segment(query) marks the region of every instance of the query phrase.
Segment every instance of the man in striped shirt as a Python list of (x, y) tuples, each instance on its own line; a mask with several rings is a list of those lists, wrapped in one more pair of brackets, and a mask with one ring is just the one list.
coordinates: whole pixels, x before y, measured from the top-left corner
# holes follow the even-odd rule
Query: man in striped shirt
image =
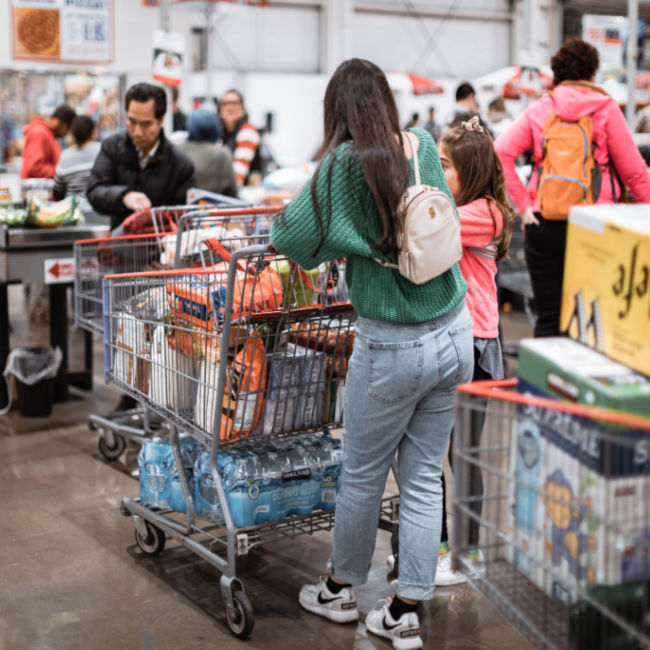
[(248, 183), (251, 171), (257, 169), (259, 160), (259, 153), (260, 135), (257, 129), (248, 122), (248, 117), (245, 110), (243, 96), (239, 91), (232, 89), (225, 92), (219, 104), (219, 115), (224, 128), (224, 146), (228, 147), (232, 154), (234, 171), (239, 187)]

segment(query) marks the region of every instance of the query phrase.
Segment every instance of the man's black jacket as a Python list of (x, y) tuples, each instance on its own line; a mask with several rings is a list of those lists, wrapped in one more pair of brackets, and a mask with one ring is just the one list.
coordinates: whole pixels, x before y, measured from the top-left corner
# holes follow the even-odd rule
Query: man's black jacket
[(94, 209), (99, 213), (111, 217), (111, 229), (117, 228), (132, 211), (123, 204), (122, 200), (126, 193), (132, 191), (139, 191), (145, 193), (154, 207), (159, 206), (185, 205), (187, 190), (195, 185), (194, 170), (193, 164), (186, 154), (167, 140), (161, 130), (159, 147), (144, 169), (140, 168), (137, 152), (126, 131), (112, 135), (104, 140), (87, 182), (87, 197)]

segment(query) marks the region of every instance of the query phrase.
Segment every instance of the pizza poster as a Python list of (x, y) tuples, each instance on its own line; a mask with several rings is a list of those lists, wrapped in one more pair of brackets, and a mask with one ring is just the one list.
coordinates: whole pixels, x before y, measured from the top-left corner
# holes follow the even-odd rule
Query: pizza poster
[(55, 62), (109, 63), (112, 59), (112, 40), (113, 0), (10, 0), (13, 25), (13, 59), (19, 59), (57, 61)]

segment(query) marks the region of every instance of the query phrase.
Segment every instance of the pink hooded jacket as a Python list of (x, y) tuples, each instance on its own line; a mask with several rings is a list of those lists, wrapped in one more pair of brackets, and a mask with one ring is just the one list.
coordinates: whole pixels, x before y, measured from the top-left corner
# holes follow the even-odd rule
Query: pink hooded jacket
[[(554, 110), (565, 120), (574, 121), (587, 114), (592, 115), (594, 150), (594, 156), (602, 171), (602, 180), (600, 193), (597, 203), (613, 203), (609, 164), (610, 159), (624, 184), (628, 186), (638, 202), (650, 202), (650, 175), (634, 141), (621, 110), (612, 98), (587, 82), (580, 82), (580, 86), (559, 85), (553, 90), (554, 100), (547, 93), (520, 115), (507, 131), (497, 138), (495, 146), (503, 165), (508, 194), (520, 211), (529, 206), (538, 211), (536, 195), (538, 168), (542, 159), (542, 132), (548, 115)], [(533, 148), (534, 170), (526, 189), (516, 174), (515, 161), (518, 156)], [(615, 195), (619, 195), (620, 189), (617, 183)]]

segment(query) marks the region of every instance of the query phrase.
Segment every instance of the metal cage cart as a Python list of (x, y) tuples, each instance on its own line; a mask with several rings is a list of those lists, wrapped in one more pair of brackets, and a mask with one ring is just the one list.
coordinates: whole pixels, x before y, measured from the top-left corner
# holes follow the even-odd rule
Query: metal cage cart
[[(75, 325), (89, 332), (103, 337), (104, 330), (103, 295), (102, 282), (105, 275), (140, 272), (157, 269), (170, 269), (199, 263), (200, 241), (215, 235), (235, 243), (245, 234), (255, 229), (258, 219), (267, 219), (275, 208), (219, 208), (190, 205), (186, 206), (164, 206), (151, 209), (151, 225), (149, 234), (133, 234), (76, 241), (74, 248), (75, 264), (74, 298), (75, 302)], [(147, 408), (137, 408), (104, 416), (94, 414), (89, 417), (89, 428), (99, 433), (98, 447), (102, 456), (108, 460), (118, 459), (125, 449), (127, 440), (138, 442), (154, 433), (160, 433), (164, 422)], [(169, 229), (164, 231), (165, 220)]]
[[(516, 379), (495, 382), (477, 382), (458, 387), (453, 455), (456, 485), (454, 528), (454, 562), (459, 570), (536, 649), (637, 650), (650, 646), (650, 419), (518, 393)], [(479, 526), (482, 561), (467, 559), (469, 526)], [(482, 489), (478, 488), (477, 471), (481, 477)]]
[(171, 436), (166, 444), (156, 439), (144, 445), (140, 455), (140, 499), (124, 498), (121, 512), (134, 518), (136, 543), (145, 554), (157, 555), (169, 535), (221, 572), (220, 586), (226, 604), (228, 625), (235, 636), (248, 637), (254, 625), (253, 610), (236, 571), (237, 558), (263, 543), (282, 537), (292, 538), (331, 529), (340, 467), (340, 443), (328, 433), (342, 424), (341, 393), (354, 338), (354, 312), (349, 302), (336, 299), (339, 280), (331, 263), (305, 272), (265, 245), (244, 246), (260, 237), (248, 236), (233, 253), (220, 241), (205, 242), (204, 268), (108, 276), (104, 280), (106, 379), (145, 403), (169, 423)]

